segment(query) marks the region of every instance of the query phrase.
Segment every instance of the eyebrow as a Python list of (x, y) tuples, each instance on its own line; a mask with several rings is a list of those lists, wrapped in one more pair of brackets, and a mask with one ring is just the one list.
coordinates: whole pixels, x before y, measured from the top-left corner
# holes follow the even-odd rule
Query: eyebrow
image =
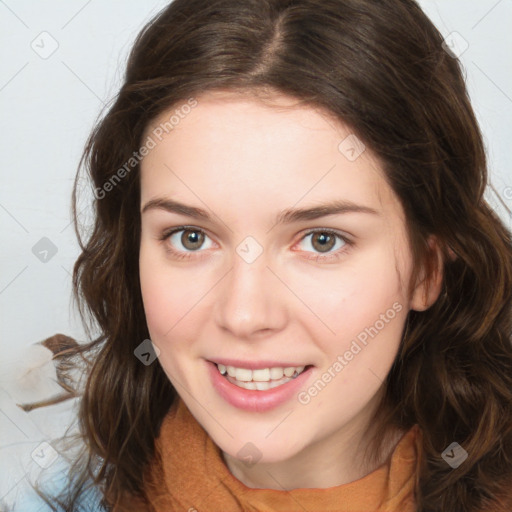
[[(277, 214), (275, 221), (275, 225), (292, 223), (309, 220), (314, 220), (325, 216), (332, 215), (350, 213), (363, 213), (376, 215), (380, 215), (378, 211), (370, 207), (356, 204), (350, 201), (342, 200), (337, 200), (307, 208), (298, 209), (294, 208), (285, 209)], [(174, 200), (160, 197), (148, 201), (142, 209), (142, 214), (150, 210), (159, 209), (172, 213), (176, 213), (196, 219), (211, 222), (213, 221), (212, 216), (204, 209), (187, 205)]]

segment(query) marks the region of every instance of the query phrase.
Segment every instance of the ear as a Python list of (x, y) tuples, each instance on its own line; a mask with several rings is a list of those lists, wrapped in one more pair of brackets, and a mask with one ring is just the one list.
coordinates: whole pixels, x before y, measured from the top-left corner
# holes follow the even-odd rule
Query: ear
[(423, 267), (414, 289), (411, 299), (410, 308), (417, 311), (424, 311), (432, 306), (439, 296), (442, 288), (443, 280), (443, 261), (442, 252), (436, 237), (432, 236), (428, 239), (428, 244), (430, 249), (433, 267), (430, 275), (426, 275), (427, 269)]

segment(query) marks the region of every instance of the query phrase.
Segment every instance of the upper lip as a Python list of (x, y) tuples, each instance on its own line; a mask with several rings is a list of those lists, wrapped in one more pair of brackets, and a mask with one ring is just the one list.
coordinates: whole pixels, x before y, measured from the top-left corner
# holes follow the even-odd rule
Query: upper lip
[(280, 367), (285, 368), (289, 367), (310, 366), (309, 364), (290, 362), (264, 360), (254, 361), (256, 360), (249, 361), (245, 361), (236, 359), (220, 358), (216, 358), (214, 359), (210, 359), (210, 362), (217, 364), (221, 364), (225, 366), (231, 366), (236, 368), (253, 369), (260, 369)]

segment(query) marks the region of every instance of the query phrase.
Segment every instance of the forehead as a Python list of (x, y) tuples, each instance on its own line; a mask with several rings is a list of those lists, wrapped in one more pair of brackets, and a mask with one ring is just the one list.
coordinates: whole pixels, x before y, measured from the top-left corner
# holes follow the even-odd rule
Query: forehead
[(314, 201), (341, 197), (360, 202), (372, 201), (374, 206), (397, 201), (385, 180), (379, 161), (367, 147), (357, 159), (349, 159), (345, 153), (346, 141), (355, 137), (350, 128), (329, 113), (284, 95), (261, 99), (253, 96), (221, 91), (216, 91), (197, 97), (193, 108), (183, 108), (188, 102), (178, 103), (161, 114), (147, 126), (144, 137), (152, 137), (156, 145), (142, 161), (142, 199), (149, 199), (158, 193), (179, 194), (182, 198), (195, 196), (229, 198), (230, 202), (223, 207), (250, 203), (259, 196), (259, 204), (290, 206), (300, 201)]
[[(265, 93), (254, 91), (243, 91), (215, 90), (195, 98), (177, 102), (148, 123), (145, 132), (146, 136), (156, 130), (162, 132), (157, 138), (163, 138), (171, 132), (183, 131), (184, 125), (188, 131), (193, 129), (201, 132), (199, 124), (215, 125), (225, 132), (232, 128), (240, 129), (240, 117), (243, 117), (243, 126), (265, 128), (270, 137), (273, 126), (277, 128), (286, 124), (288, 130), (292, 127), (307, 126), (312, 130), (328, 130), (337, 133), (336, 138), (347, 132), (347, 127), (330, 112), (320, 107), (306, 103), (299, 99), (279, 93)], [(187, 123), (182, 122), (187, 118)], [(300, 131), (296, 130), (295, 135)]]

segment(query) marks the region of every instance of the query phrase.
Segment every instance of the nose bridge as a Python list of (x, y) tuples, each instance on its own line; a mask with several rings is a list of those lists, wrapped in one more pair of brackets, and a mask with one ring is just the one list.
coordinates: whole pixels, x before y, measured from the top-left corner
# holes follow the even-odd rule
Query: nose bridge
[(279, 285), (278, 281), (268, 267), (269, 264), (267, 254), (263, 252), (255, 259), (247, 258), (241, 250), (244, 246), (243, 242), (232, 259), (232, 269), (223, 281), (221, 293), (216, 305), (216, 317), (218, 325), (222, 328), (230, 331), (235, 336), (239, 338), (248, 338), (255, 333), (264, 330), (280, 328), (284, 320), (285, 314), (285, 307), (280, 300), (280, 294), (277, 289)]

